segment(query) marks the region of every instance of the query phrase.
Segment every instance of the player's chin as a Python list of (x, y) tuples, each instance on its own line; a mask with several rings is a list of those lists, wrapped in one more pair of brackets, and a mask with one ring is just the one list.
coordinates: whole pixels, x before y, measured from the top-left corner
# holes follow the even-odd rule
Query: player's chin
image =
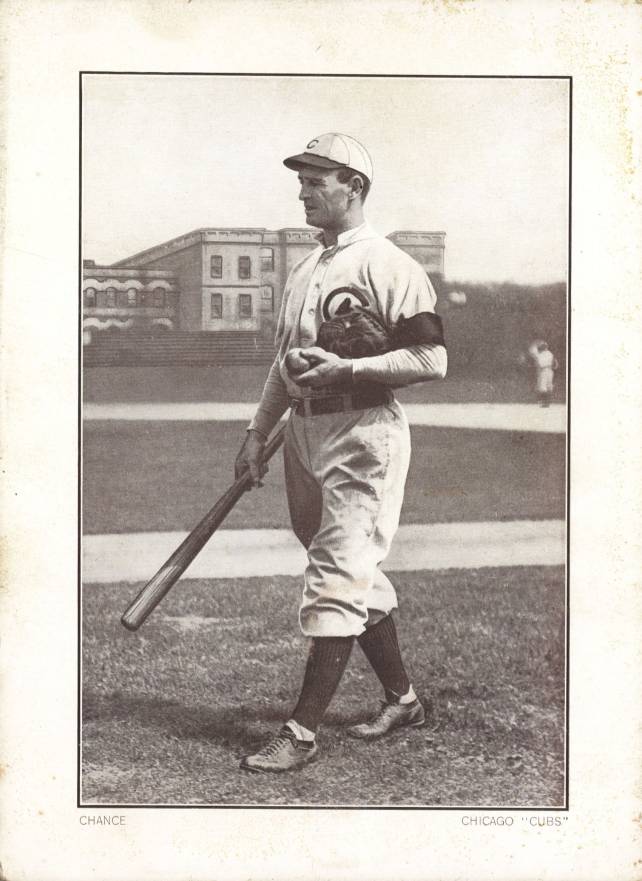
[(306, 223), (311, 226), (321, 228), (322, 224), (321, 220), (317, 216), (315, 209), (305, 209), (305, 215)]

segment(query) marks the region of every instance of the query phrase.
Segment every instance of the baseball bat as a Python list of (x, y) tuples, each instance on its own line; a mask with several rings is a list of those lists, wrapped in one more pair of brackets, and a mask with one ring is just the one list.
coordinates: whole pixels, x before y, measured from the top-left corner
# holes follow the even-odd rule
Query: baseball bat
[[(246, 469), (219, 499), (139, 593), (122, 615), (121, 622), (125, 628), (131, 631), (137, 630), (178, 580), (224, 520), (243, 494), (248, 490), (251, 484), (251, 473)], [(267, 463), (284, 441), (285, 425), (267, 442), (263, 452), (262, 463)]]

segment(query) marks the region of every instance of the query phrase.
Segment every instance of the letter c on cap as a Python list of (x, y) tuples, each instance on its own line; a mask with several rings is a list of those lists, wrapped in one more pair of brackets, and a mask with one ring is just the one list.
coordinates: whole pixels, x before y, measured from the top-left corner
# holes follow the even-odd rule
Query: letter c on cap
[(318, 139), (313, 139), (306, 145), (306, 149), (310, 149), (317, 145), (318, 143)]

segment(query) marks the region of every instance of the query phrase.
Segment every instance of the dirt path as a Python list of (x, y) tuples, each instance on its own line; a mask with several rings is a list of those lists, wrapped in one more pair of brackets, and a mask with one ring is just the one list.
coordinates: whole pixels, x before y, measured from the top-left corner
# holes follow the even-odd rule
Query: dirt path
[[(420, 525), (411, 524), (400, 527), (391, 552), (384, 566), (387, 570), (407, 571), (508, 566), (561, 565), (565, 558), (565, 528), (562, 520), (483, 522)], [(306, 560), (304, 552), (291, 532), (283, 529), (228, 530), (218, 531), (185, 574), (192, 578), (245, 577), (261, 575), (296, 575), (303, 572)], [(185, 537), (183, 532), (86, 535), (83, 540), (83, 581), (105, 583), (147, 581)]]
[[(411, 425), (472, 428), (491, 430), (527, 431), (561, 433), (565, 431), (566, 407), (557, 403), (546, 409), (530, 404), (497, 404), (468, 403), (464, 404), (404, 404)], [(206, 402), (202, 403), (146, 403), (84, 404), (83, 417), (88, 421), (249, 421), (257, 408), (255, 403)]]

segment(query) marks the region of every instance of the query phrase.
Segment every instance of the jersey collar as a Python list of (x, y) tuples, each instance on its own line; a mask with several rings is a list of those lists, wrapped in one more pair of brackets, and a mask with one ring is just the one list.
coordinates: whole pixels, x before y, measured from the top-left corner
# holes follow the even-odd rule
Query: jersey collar
[(361, 225), (354, 227), (339, 234), (337, 240), (337, 244), (333, 246), (326, 246), (323, 231), (316, 235), (317, 240), (325, 250), (330, 250), (333, 248), (343, 248), (352, 243), (366, 239), (377, 237), (378, 235), (368, 221), (364, 221)]

